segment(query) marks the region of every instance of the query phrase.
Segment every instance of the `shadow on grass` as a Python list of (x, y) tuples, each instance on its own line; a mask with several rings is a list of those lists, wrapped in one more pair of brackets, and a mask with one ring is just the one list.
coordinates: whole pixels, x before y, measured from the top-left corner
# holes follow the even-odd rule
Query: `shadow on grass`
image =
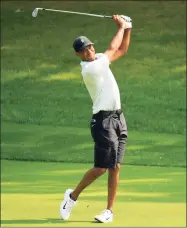
[[(42, 199), (47, 197), (49, 201), (56, 200), (59, 202), (62, 200), (64, 191), (68, 188), (74, 188), (87, 170), (91, 168), (88, 164), (52, 163), (30, 162), (6, 161), (2, 161), (2, 165), (1, 192), (5, 198), (10, 197), (14, 198), (16, 193), (16, 198), (22, 201), (30, 194), (30, 199), (35, 201), (38, 197)], [(185, 202), (185, 185), (186, 181), (185, 176), (185, 168), (152, 167), (130, 166), (122, 166), (120, 176), (120, 183), (118, 191), (118, 200), (126, 202)], [(107, 173), (101, 177), (89, 188), (80, 195), (80, 200), (84, 202), (84, 200), (95, 201), (106, 201), (107, 197)]]
[[(89, 128), (89, 126), (85, 127), (73, 127), (44, 125), (40, 126), (31, 124), (18, 124), (6, 122), (3, 122), (1, 127), (2, 131), (2, 135), (1, 139), (2, 145), (1, 159), (19, 160), (42, 161), (65, 162), (72, 162), (93, 163), (93, 147), (94, 147)], [(180, 135), (162, 134), (147, 133), (129, 132), (129, 136), (125, 158), (125, 164), (144, 165), (171, 166), (182, 167), (186, 167), (185, 137)]]
[(67, 221), (60, 219), (50, 218), (47, 218), (43, 219), (39, 219), (41, 220), (35, 219), (26, 219), (18, 220), (20, 219), (16, 220), (1, 220), (1, 224), (60, 224), (69, 223), (67, 224), (72, 223), (98, 223), (97, 221), (93, 221), (77, 220), (73, 220)]

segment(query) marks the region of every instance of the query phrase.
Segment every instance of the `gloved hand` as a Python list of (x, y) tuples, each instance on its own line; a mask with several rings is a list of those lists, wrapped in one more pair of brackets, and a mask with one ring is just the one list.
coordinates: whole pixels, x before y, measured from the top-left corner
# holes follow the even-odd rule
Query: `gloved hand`
[(130, 28), (132, 28), (132, 19), (129, 17), (124, 15), (120, 15), (125, 21), (126, 27), (125, 25), (125, 29)]
[(132, 28), (132, 24), (131, 20), (132, 20), (130, 17), (122, 15), (113, 15), (113, 17), (112, 15), (113, 19), (115, 22), (119, 27), (123, 27), (123, 29), (125, 29)]
[(132, 28), (132, 22), (126, 22), (126, 26), (125, 29)]
[(133, 20), (129, 17), (124, 15), (119, 15), (127, 22), (131, 22)]

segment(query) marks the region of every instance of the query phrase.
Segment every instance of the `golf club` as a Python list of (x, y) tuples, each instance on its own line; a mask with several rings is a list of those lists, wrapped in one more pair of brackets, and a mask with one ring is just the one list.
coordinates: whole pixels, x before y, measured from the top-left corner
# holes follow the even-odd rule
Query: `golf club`
[[(83, 15), (97, 17), (104, 18), (108, 18), (112, 19), (112, 16), (101, 15), (95, 14), (86, 13), (71, 11), (59, 10), (53, 9), (39, 8), (35, 8), (32, 13), (33, 18), (34, 17), (37, 17), (38, 13), (39, 10), (44, 11), (48, 11), (59, 12), (72, 14)], [(127, 17), (123, 15), (121, 15), (124, 20), (127, 20)], [(133, 21), (129, 18), (128, 19), (129, 21)]]

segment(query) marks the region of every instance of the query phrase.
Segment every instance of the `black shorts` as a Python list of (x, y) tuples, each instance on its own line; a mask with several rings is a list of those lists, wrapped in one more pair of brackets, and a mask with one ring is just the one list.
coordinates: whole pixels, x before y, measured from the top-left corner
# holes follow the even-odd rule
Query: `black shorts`
[(98, 113), (93, 115), (90, 123), (91, 133), (93, 139), (95, 144), (94, 147), (94, 167), (105, 168), (115, 168), (117, 163), (122, 163), (123, 161), (125, 150), (127, 138), (127, 127), (126, 123), (125, 118), (121, 110), (116, 110), (118, 111), (101, 111)]

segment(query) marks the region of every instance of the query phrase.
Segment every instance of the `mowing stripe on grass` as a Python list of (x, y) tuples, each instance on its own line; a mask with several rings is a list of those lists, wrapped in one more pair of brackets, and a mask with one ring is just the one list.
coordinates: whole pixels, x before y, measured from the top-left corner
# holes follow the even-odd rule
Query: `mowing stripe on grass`
[[(1, 140), (2, 146), (1, 159), (18, 160), (47, 161), (61, 162), (86, 163), (93, 162), (93, 143), (90, 132), (89, 127), (86, 126), (81, 128), (66, 126), (38, 125), (30, 124), (19, 124), (4, 122), (2, 122), (1, 130), (2, 132)], [(125, 158), (125, 164), (153, 166), (165, 166), (186, 167), (186, 154), (185, 137), (177, 134), (163, 134), (129, 131), (129, 133)]]

